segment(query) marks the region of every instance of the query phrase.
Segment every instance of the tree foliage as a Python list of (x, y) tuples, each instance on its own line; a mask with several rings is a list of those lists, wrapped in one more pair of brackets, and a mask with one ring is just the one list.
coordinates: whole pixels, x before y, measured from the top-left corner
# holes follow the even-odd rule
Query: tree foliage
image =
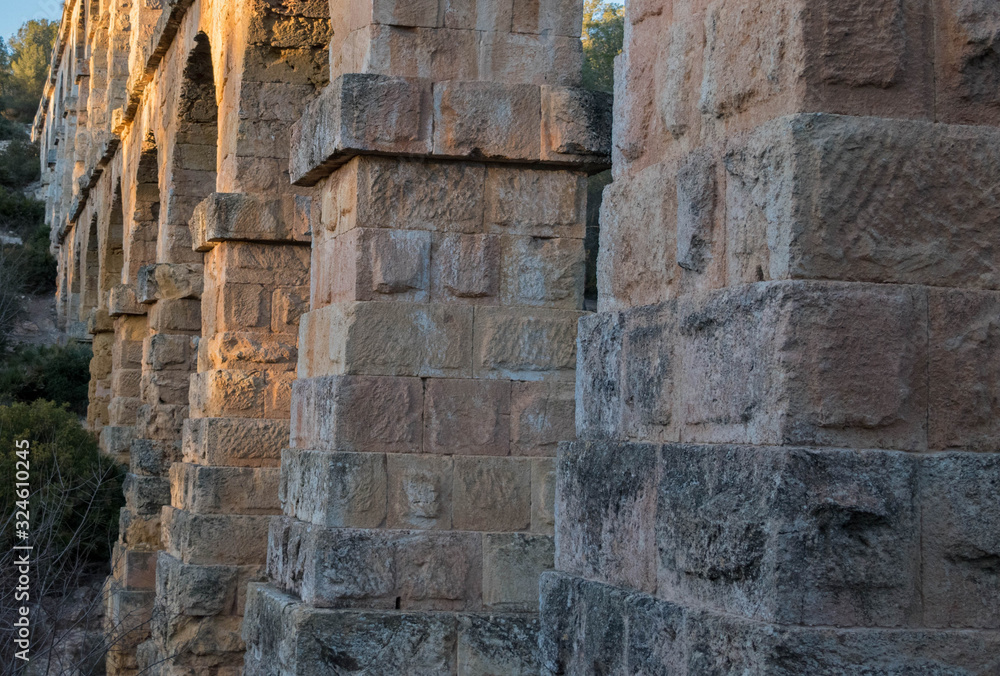
[(23, 123), (30, 123), (33, 119), (43, 92), (53, 47), (58, 32), (59, 22), (41, 19), (27, 21), (7, 43), (0, 42), (0, 100), (5, 118)]
[(614, 76), (614, 59), (622, 50), (624, 35), (624, 7), (619, 3), (606, 0), (585, 0), (583, 27), (583, 83), (586, 88), (610, 92), (613, 90)]

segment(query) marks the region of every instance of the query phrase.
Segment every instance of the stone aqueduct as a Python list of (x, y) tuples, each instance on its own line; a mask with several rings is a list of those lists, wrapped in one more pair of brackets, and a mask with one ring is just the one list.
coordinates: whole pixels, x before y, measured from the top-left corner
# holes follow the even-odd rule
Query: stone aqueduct
[[(638, 0), (629, 3), (614, 100), (580, 88), (582, 0), (68, 0), (36, 126), (59, 265), (58, 308), (66, 327), (93, 340), (90, 423), (105, 450), (129, 465), (119, 538), (107, 587), (108, 673), (180, 675), (349, 674), (1000, 674), (1000, 51), (1000, 6), (990, 0)], [(614, 176), (602, 204), (598, 312), (584, 312), (586, 176), (610, 166)]]

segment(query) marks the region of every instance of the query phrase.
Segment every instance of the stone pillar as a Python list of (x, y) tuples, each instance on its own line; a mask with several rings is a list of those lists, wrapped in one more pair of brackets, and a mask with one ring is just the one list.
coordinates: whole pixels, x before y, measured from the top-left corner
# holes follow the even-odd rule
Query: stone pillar
[(560, 447), (556, 493), (556, 572), (542, 576), (542, 649), (544, 674), (609, 673), (729, 674), (992, 673), (1000, 646), (1000, 533), (997, 345), (1000, 314), (997, 184), (1000, 178), (1000, 110), (996, 84), (997, 13), (947, 1), (725, 0), (708, 3), (629, 3), (625, 46), (616, 77), (614, 182), (606, 192), (602, 214), (599, 312), (581, 321), (577, 381), (577, 441)]
[(432, 3), (411, 5), (380, 2), (332, 2), (334, 80), (293, 129), (292, 180), (317, 187), (313, 207), (321, 212), (313, 230), (310, 310), (301, 321), (297, 380), (292, 391), (291, 447), (281, 454), (282, 516), (271, 520), (267, 585), (251, 585), (244, 628), (247, 674), (313, 674), (344, 670), (386, 673), (537, 673), (537, 577), (553, 565), (552, 459), (557, 441), (572, 435), (576, 324), (583, 313), (586, 174), (608, 166), (610, 97), (574, 88), (579, 78), (581, 3), (544, 2), (517, 10)]
[(113, 350), (115, 335), (113, 321), (108, 314), (107, 309), (98, 307), (88, 320), (88, 333), (92, 338), (92, 358), (90, 364), (90, 372), (91, 378), (88, 389), (87, 428), (100, 435), (110, 421), (110, 405), (112, 396)]

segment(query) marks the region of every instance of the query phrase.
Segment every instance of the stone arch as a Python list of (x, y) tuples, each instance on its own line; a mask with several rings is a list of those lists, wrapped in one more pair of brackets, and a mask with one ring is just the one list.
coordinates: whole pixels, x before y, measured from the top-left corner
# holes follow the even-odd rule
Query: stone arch
[(159, 229), (160, 214), (159, 167), (158, 149), (153, 132), (148, 132), (140, 153), (135, 182), (134, 208), (125, 247), (125, 271), (129, 283), (134, 283), (141, 267), (156, 263), (156, 247)]
[(120, 179), (115, 186), (112, 199), (105, 236), (100, 243), (100, 274), (99, 297), (102, 303), (106, 303), (107, 295), (116, 284), (122, 283), (122, 274), (124, 258), (124, 219), (121, 184)]
[(95, 212), (90, 219), (84, 244), (81, 248), (82, 252), (82, 257), (79, 263), (81, 278), (81, 320), (86, 320), (89, 312), (97, 307), (99, 303), (99, 284), (100, 278), (98, 226), (98, 217)]

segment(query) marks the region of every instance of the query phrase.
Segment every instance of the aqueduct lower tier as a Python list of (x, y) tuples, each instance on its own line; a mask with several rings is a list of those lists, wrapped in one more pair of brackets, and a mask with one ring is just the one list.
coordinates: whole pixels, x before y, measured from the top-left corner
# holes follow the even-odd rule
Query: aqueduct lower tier
[[(580, 89), (582, 0), (69, 0), (36, 124), (59, 274), (58, 307), (65, 326), (94, 345), (89, 424), (130, 471), (107, 597), (108, 673), (179, 675), (345, 674), (993, 674), (1000, 670), (1000, 91), (1000, 8), (985, 0), (648, 0), (629, 2), (614, 97)], [(585, 310), (587, 176), (611, 166), (613, 178), (601, 205), (597, 312)]]

